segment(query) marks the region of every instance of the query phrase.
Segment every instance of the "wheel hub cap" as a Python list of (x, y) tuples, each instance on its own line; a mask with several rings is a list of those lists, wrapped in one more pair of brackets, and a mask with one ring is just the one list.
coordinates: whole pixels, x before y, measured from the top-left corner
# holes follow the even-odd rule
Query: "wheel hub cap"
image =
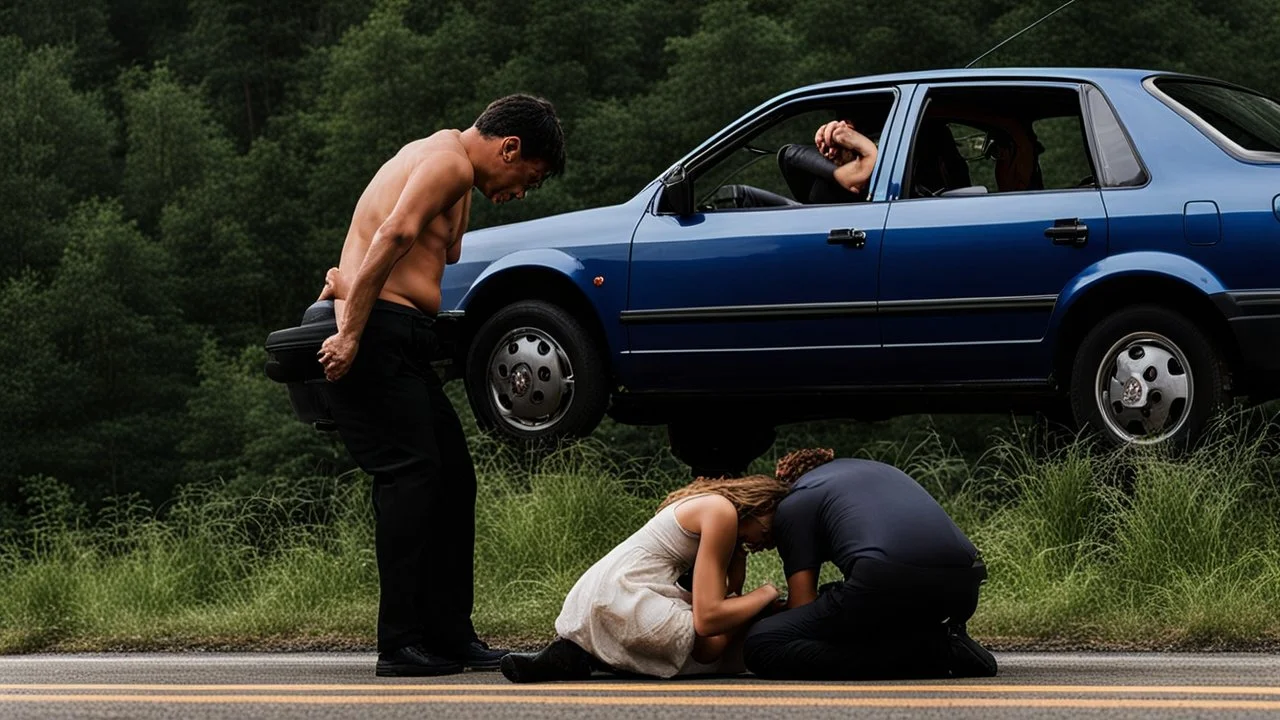
[(571, 404), (574, 383), (572, 366), (560, 342), (546, 331), (526, 327), (511, 331), (496, 345), (490, 356), (487, 375), (490, 395), (500, 419), (511, 429), (521, 432), (533, 432), (543, 430), (559, 422)]
[(1121, 401), (1125, 407), (1130, 408), (1140, 407), (1146, 404), (1147, 388), (1140, 378), (1134, 377), (1130, 377), (1124, 384)]
[(1105, 355), (1097, 377), (1097, 403), (1102, 419), (1111, 432), (1125, 442), (1147, 444), (1159, 442), (1177, 433), (1186, 423), (1193, 397), (1193, 381), (1186, 358), (1180, 349), (1166, 338), (1154, 333), (1135, 333), (1120, 339)]
[(514, 396), (522, 398), (527, 394), (532, 383), (532, 375), (530, 370), (527, 365), (522, 364), (515, 369), (511, 374), (510, 388), (511, 392)]

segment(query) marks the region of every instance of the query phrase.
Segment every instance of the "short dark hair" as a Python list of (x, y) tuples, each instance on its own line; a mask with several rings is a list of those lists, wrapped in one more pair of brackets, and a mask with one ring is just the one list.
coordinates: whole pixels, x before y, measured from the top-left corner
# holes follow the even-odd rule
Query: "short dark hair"
[(473, 124), (484, 135), (490, 137), (517, 136), (521, 141), (521, 155), (526, 158), (545, 161), (547, 168), (546, 177), (562, 174), (565, 162), (564, 134), (553, 105), (545, 99), (525, 94), (512, 94), (491, 102)]

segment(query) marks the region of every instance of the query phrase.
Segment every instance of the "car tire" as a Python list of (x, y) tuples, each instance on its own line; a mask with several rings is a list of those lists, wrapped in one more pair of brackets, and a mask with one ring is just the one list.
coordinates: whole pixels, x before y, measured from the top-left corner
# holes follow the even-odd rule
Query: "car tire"
[(1079, 424), (1094, 429), (1114, 445), (1171, 443), (1183, 447), (1196, 441), (1213, 415), (1229, 403), (1230, 374), (1227, 364), (1207, 334), (1190, 319), (1162, 307), (1145, 305), (1127, 308), (1104, 318), (1085, 336), (1075, 356), (1069, 393), (1074, 416)]
[(607, 370), (603, 352), (581, 322), (563, 308), (544, 301), (532, 300), (514, 303), (500, 309), (480, 326), (468, 347), (465, 376), (468, 399), (480, 429), (520, 445), (544, 445), (589, 435), (602, 420), (609, 398)]

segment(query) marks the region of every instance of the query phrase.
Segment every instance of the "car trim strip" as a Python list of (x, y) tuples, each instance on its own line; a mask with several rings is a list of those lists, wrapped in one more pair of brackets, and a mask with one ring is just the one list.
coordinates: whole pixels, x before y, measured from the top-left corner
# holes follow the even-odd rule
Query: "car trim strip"
[(950, 347), (1033, 344), (1041, 343), (1044, 339), (1017, 339), (1012, 340), (961, 341), (953, 342), (918, 343), (893, 343), (881, 345), (869, 344), (798, 346), (757, 347), (743, 348), (691, 348), (631, 350), (621, 351), (623, 355), (687, 354), (708, 353), (791, 351), (810, 351), (926, 347)]
[(730, 320), (761, 320), (774, 318), (807, 319), (868, 315), (880, 313), (905, 314), (927, 314), (941, 312), (971, 312), (1023, 310), (1051, 310), (1057, 302), (1058, 295), (956, 298), (939, 299), (780, 304), (687, 307), (621, 311), (620, 320), (627, 324)]
[(1253, 290), (1249, 291), (1239, 291), (1226, 293), (1237, 305), (1244, 306), (1248, 306), (1280, 304), (1280, 290)]
[(1058, 295), (1028, 295), (1022, 296), (987, 297), (882, 301), (878, 304), (880, 312), (895, 313), (923, 313), (965, 311), (1036, 310), (1051, 310), (1057, 302)]
[(680, 354), (713, 353), (750, 352), (843, 350), (862, 349), (877, 349), (882, 346), (875, 344), (854, 344), (850, 345), (793, 346), (763, 347), (755, 347), (743, 348), (739, 347), (723, 348), (694, 348), (660, 349), (628, 350), (621, 352), (625, 355)]
[(779, 317), (794, 318), (799, 317), (818, 318), (844, 316), (873, 315), (877, 312), (877, 303), (873, 301), (853, 302), (772, 304), (725, 306), (709, 306), (621, 311), (620, 320), (625, 323), (668, 322), (737, 319), (753, 320)]

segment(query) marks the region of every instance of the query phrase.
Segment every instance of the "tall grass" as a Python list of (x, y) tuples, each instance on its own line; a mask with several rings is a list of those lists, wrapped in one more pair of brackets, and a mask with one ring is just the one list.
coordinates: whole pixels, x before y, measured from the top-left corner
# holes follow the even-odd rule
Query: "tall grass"
[[(938, 433), (925, 429), (899, 441), (847, 442), (838, 453), (880, 459), (904, 468), (940, 501), (979, 547), (991, 573), (970, 631), (998, 644), (1041, 642), (1198, 648), (1255, 646), (1280, 640), (1280, 519), (1273, 448), (1265, 430), (1224, 422), (1211, 442), (1182, 458), (1156, 449), (1097, 447), (1082, 439), (1051, 451), (1017, 427), (993, 439), (985, 455), (967, 459)], [(132, 498), (117, 499), (91, 517), (64, 485), (46, 478), (28, 479), (23, 489), (30, 515), (25, 531), (5, 538), (0, 553), (0, 651), (178, 647), (367, 647), (372, 645), (378, 592), (368, 478), (355, 472), (338, 477), (279, 480), (251, 491), (225, 483), (192, 484), (161, 509)], [(616, 451), (598, 442), (581, 443), (538, 460), (477, 440), (476, 623), (483, 635), (526, 647), (549, 637), (563, 598), (583, 570), (650, 518), (662, 495), (688, 480), (664, 457), (618, 461)], [(747, 582), (786, 585), (776, 553), (751, 557)], [(810, 439), (790, 437), (778, 455)], [(773, 454), (752, 469), (770, 469)], [(828, 564), (820, 579), (837, 579)]]

